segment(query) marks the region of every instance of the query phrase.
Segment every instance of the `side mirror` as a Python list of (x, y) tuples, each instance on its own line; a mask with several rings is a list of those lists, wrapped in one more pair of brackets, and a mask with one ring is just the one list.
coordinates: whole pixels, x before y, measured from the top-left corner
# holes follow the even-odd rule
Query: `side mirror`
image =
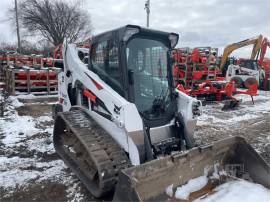
[(128, 70), (128, 77), (129, 85), (134, 85), (134, 71), (132, 70)]
[(72, 73), (71, 72), (70, 70), (67, 70), (66, 75), (68, 77), (70, 77)]

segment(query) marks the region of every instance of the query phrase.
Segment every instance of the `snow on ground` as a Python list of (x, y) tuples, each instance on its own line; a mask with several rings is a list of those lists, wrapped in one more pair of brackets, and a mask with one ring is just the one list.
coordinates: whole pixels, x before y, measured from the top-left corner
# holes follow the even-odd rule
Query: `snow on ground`
[[(211, 191), (207, 193), (204, 193), (204, 195), (198, 198), (193, 202), (237, 202), (241, 201), (250, 202), (270, 202), (270, 190), (259, 184), (253, 183), (245, 180), (239, 179), (229, 179), (228, 181), (216, 187)], [(185, 184), (176, 188), (175, 194), (172, 188), (173, 184), (166, 189), (166, 194), (172, 198), (188, 201), (192, 199), (192, 193), (197, 192), (206, 188), (209, 182), (209, 178), (212, 179), (214, 178), (218, 180), (221, 179), (220, 176), (226, 176), (226, 172), (221, 172), (219, 176), (207, 177), (206, 175), (195, 178), (190, 180)]]
[(36, 98), (36, 96), (32, 94), (20, 94), (16, 96), (16, 98), (21, 99), (32, 99)]
[(16, 108), (23, 106), (24, 104), (18, 101), (18, 99), (14, 96), (10, 96), (8, 99), (10, 103), (11, 101), (11, 106), (15, 107)]
[(48, 122), (53, 121), (52, 117), (46, 116), (41, 116), (37, 118), (38, 122)]
[(56, 95), (40, 95), (26, 94), (19, 94), (18, 92), (18, 96), (17, 94), (16, 98), (26, 100), (41, 98), (56, 98), (58, 97), (57, 93)]
[(270, 190), (265, 188), (261, 185), (248, 182), (249, 181), (241, 180), (237, 180), (233, 181), (230, 181), (221, 185), (214, 189), (214, 194), (208, 196), (207, 198), (203, 199), (198, 199), (193, 202), (237, 202), (241, 201), (250, 202), (269, 202), (270, 200)]
[[(44, 129), (42, 128), (37, 128), (36, 124), (41, 124), (45, 122), (49, 122), (52, 121), (52, 118), (48, 116), (41, 116), (35, 119), (30, 116), (19, 116), (17, 111), (13, 109), (24, 105), (18, 101), (15, 97), (10, 97), (9, 100), (11, 103), (9, 110), (13, 110), (13, 113), (9, 115), (6, 119), (0, 119), (0, 125), (3, 125), (0, 129), (2, 134), (2, 143), (7, 147), (18, 146), (23, 145), (27, 145), (30, 150), (36, 150), (42, 152), (48, 151), (49, 152), (54, 152), (53, 148), (52, 139), (52, 128), (50, 127)], [(33, 134), (37, 134), (38, 133), (46, 133), (50, 134), (50, 137), (46, 137), (37, 139), (32, 139)]]
[[(203, 107), (203, 115), (199, 117), (198, 121), (198, 125), (205, 125), (211, 123), (224, 125), (225, 123), (232, 124), (242, 121), (253, 119), (261, 116), (262, 114), (270, 112), (270, 94), (262, 95), (265, 93), (261, 91), (261, 95), (255, 96), (254, 99), (254, 104), (252, 103), (251, 98), (250, 96), (244, 95), (236, 95), (237, 99), (241, 99), (242, 101), (239, 106), (236, 110), (228, 111), (222, 111), (222, 103), (217, 104), (213, 105), (207, 105)], [(220, 115), (217, 114), (219, 113)]]
[[(29, 111), (29, 115), (19, 115), (19, 111), (21, 111), (21, 107), (27, 107), (24, 111), (28, 111), (28, 106), (24, 106), (16, 97), (10, 96), (7, 101), (6, 110), (4, 114), (4, 118), (0, 118), (0, 191), (1, 195), (0, 200), (4, 199), (15, 200), (19, 199), (16, 193), (23, 197), (22, 199), (27, 201), (31, 199), (28, 195), (33, 198), (37, 197), (35, 189), (47, 190), (54, 189), (56, 195), (60, 193), (65, 192), (60, 198), (52, 198), (46, 196), (48, 200), (61, 200), (78, 201), (87, 200), (80, 190), (80, 182), (69, 170), (56, 154), (53, 145), (52, 137), (53, 127), (53, 121), (50, 112), (46, 111), (40, 116), (36, 117), (30, 116), (31, 112)], [(31, 191), (34, 191), (35, 196), (31, 196)], [(41, 192), (39, 197), (43, 197)], [(48, 106), (48, 110), (52, 107)], [(42, 108), (37, 106), (37, 109)], [(50, 193), (45, 195), (50, 195)]]
[(41, 130), (35, 127), (35, 122), (33, 118), (29, 116), (18, 116), (17, 112), (16, 111), (13, 115), (9, 116), (9, 120), (0, 119), (0, 125), (2, 125), (1, 131), (2, 131), (4, 137), (1, 141), (7, 146), (11, 146), (19, 142), (27, 137), (31, 136), (36, 133), (41, 132)]
[(242, 100), (241, 104), (234, 110), (222, 111), (223, 103), (216, 103), (203, 106), (203, 115), (198, 118), (197, 126), (195, 133), (195, 140), (198, 145), (211, 143), (218, 140), (233, 136), (240, 136), (245, 138), (249, 144), (257, 150), (270, 165), (270, 97), (270, 92), (259, 91), (259, 95), (254, 97), (254, 105), (252, 102), (250, 96), (244, 95), (238, 95)]
[[(14, 188), (19, 185), (20, 186), (24, 185), (33, 180), (39, 181), (40, 182), (44, 180), (58, 180), (65, 174), (61, 168), (65, 168), (63, 161), (57, 160), (50, 162), (36, 162), (36, 159), (14, 157), (10, 158), (4, 157), (0, 157), (0, 163), (1, 161), (0, 169), (1, 173), (0, 174), (0, 186), (6, 188), (11, 189), (9, 188)], [(29, 170), (30, 167), (35, 169)]]

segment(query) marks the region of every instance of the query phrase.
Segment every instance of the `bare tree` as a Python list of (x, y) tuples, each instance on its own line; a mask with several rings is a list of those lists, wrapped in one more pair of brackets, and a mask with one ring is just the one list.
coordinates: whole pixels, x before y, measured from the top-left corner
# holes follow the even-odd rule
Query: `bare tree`
[(90, 36), (92, 28), (91, 23), (90, 15), (84, 10), (81, 7), (78, 0), (73, 2), (73, 3), (62, 0), (24, 0), (18, 4), (20, 20), (24, 28), (28, 31), (33, 34), (40, 34), (47, 40), (56, 46), (64, 42), (65, 37), (69, 42), (73, 42), (79, 39), (84, 39)]

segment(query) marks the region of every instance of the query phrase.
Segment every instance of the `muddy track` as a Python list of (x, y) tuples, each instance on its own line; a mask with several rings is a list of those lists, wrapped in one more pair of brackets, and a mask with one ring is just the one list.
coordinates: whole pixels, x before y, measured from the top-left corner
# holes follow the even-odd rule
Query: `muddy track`
[[(53, 183), (49, 181), (43, 181), (42, 183), (38, 183), (38, 184), (34, 183), (29, 185), (25, 187), (17, 187), (14, 193), (10, 196), (1, 197), (1, 201), (67, 201), (68, 199), (66, 196), (66, 191), (67, 187), (64, 185), (60, 183)], [(7, 191), (0, 188), (0, 192), (3, 191), (1, 192)]]
[(31, 116), (35, 118), (42, 116), (42, 115), (50, 113), (51, 111), (52, 106), (51, 105), (43, 104), (27, 104), (18, 108), (17, 109), (19, 115), (22, 116)]

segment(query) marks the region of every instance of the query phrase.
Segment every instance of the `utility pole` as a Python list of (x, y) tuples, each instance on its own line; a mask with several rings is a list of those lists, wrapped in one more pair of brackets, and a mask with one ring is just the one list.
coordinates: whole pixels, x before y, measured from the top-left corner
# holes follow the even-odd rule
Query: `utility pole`
[(20, 53), (21, 51), (21, 46), (20, 31), (19, 26), (18, 11), (17, 0), (15, 0), (15, 10), (16, 24), (17, 36), (18, 44), (18, 48), (17, 52)]
[(79, 6), (82, 10), (84, 7), (84, 2), (85, 4), (84, 0), (79, 0), (81, 1), (78, 1)]
[(150, 0), (146, 0), (145, 4), (145, 8), (147, 15), (147, 24), (146, 24), (149, 29), (149, 24), (150, 10)]

